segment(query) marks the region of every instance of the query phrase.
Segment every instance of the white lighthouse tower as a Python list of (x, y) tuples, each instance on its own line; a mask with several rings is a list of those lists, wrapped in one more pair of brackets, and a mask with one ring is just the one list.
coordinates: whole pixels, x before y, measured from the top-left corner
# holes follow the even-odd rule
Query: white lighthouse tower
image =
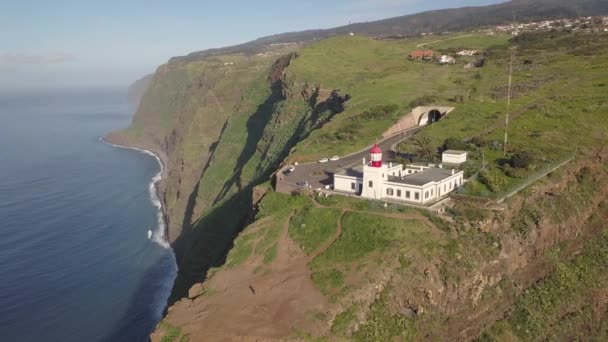
[(388, 175), (388, 166), (383, 164), (382, 159), (382, 150), (376, 143), (369, 152), (370, 154), (370, 163), (363, 166), (363, 187), (361, 196), (364, 197), (374, 199), (381, 199), (384, 191), (384, 183), (386, 182)]

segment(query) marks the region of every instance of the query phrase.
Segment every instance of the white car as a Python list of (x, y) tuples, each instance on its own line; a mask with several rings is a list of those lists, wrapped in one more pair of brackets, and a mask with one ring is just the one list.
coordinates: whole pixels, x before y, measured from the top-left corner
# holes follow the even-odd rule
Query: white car
[(329, 159), (327, 158), (323, 158), (317, 161), (320, 163), (325, 163), (329, 162)]
[(340, 159), (340, 157), (338, 156), (332, 156), (330, 159), (330, 161), (336, 161)]

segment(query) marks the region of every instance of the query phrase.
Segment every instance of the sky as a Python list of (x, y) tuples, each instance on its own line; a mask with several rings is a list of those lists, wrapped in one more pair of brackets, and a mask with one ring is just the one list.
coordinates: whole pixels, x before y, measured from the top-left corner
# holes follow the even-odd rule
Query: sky
[(482, 5), (503, 2), (503, 0), (314, 0), (307, 1), (289, 0), (214, 0), (37, 0), (0, 0), (0, 90), (93, 87), (126, 87), (135, 80), (152, 72), (171, 57), (205, 49), (242, 43), (267, 35), (309, 29), (329, 28), (357, 22), (376, 20), (434, 9)]

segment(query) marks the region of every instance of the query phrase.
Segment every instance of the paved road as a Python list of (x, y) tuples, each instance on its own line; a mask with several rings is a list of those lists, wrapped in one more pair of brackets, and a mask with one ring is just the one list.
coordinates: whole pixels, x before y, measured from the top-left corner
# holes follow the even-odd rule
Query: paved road
[[(325, 186), (333, 183), (332, 176), (334, 172), (338, 169), (362, 163), (363, 158), (369, 159), (369, 149), (372, 147), (370, 146), (363, 150), (343, 157), (337, 161), (332, 161), (325, 163), (320, 163), (316, 162), (300, 164), (295, 166), (295, 170), (291, 175), (287, 176), (282, 175), (283, 170), (287, 168), (280, 169), (283, 182), (294, 185), (298, 182), (304, 181), (308, 181), (313, 189), (321, 188)], [(396, 156), (394, 148), (398, 143), (411, 137), (414, 133), (423, 127), (416, 127), (404, 131), (379, 141), (378, 144), (383, 151), (383, 160), (387, 162), (394, 160)]]

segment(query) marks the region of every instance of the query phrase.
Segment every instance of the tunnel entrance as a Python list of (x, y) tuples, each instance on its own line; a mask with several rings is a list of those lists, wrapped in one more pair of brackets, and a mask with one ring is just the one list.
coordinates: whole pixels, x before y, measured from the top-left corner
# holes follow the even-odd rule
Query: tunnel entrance
[(429, 111), (425, 114), (421, 116), (420, 120), (419, 125), (428, 125), (438, 121), (441, 119), (442, 115), (440, 111), (436, 109), (434, 109)]

